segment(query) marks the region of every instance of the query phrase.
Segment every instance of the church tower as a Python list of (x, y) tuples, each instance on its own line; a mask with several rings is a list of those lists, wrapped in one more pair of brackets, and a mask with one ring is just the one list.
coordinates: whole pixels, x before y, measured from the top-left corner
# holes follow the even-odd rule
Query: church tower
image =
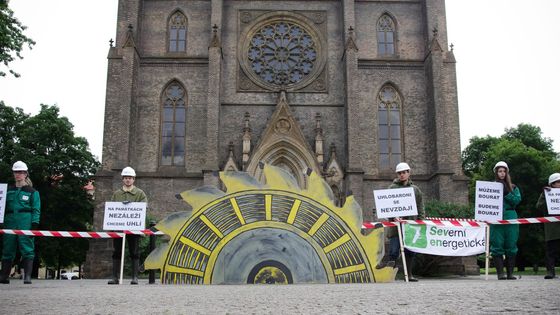
[[(243, 170), (263, 181), (259, 162), (276, 165), (290, 172), (304, 189), (307, 168), (322, 174), (331, 187), (335, 203), (342, 204), (347, 195), (353, 194), (364, 210), (364, 220), (374, 220), (373, 190), (386, 188), (393, 181), (395, 164), (405, 161), (411, 165), (413, 179), (427, 198), (462, 204), (467, 202), (467, 178), (462, 174), (455, 62), (452, 50), (448, 49), (444, 0), (355, 1), (351, 0), (249, 1), (198, 0), (189, 1), (119, 0), (115, 42), (109, 48), (102, 167), (96, 176), (97, 191), (94, 229), (102, 230), (104, 203), (121, 184), (120, 169), (131, 165), (137, 172), (137, 183), (148, 195), (148, 217), (157, 221), (171, 213), (186, 210), (187, 205), (175, 198), (175, 194), (204, 185), (222, 186), (216, 172), (223, 170)], [(86, 270), (90, 277), (106, 276), (109, 272), (111, 243), (108, 239), (90, 242)]]

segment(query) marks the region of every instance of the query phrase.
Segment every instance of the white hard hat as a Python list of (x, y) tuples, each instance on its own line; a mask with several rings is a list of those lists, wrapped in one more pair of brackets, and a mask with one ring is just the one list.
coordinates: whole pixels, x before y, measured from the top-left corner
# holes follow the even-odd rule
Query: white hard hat
[(507, 170), (505, 171), (509, 171), (509, 168), (506, 162), (502, 161), (500, 161), (496, 163), (493, 169), (493, 171), (495, 174), (497, 170), (499, 167), (503, 167)]
[(560, 180), (560, 173), (554, 173), (549, 176), (549, 180), (548, 181), (549, 185), (555, 182)]
[(403, 171), (405, 171), (410, 170), (410, 166), (406, 163), (404, 162), (400, 162), (402, 163), (397, 164), (395, 171), (397, 173)]
[(136, 174), (134, 169), (130, 167), (126, 167), (122, 170), (121, 175), (121, 176), (125, 176), (136, 177)]
[(12, 171), (28, 171), (28, 167), (27, 166), (24, 162), (20, 161), (17, 161), (13, 164)]

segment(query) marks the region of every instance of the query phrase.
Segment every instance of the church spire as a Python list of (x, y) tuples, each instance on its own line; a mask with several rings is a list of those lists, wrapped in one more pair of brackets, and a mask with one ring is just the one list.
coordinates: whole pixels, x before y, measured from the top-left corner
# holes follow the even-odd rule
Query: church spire
[(242, 154), (243, 152), (242, 162), (243, 170), (246, 170), (247, 164), (249, 160), (250, 155), (251, 151), (251, 129), (249, 125), (250, 114), (247, 111), (245, 114), (245, 125), (243, 131), (243, 149)]
[(315, 134), (315, 153), (317, 160), (318, 163), (322, 166), (324, 161), (323, 146), (323, 131), (321, 125), (321, 115), (320, 113), (316, 113), (316, 118), (315, 116), (316, 121)]

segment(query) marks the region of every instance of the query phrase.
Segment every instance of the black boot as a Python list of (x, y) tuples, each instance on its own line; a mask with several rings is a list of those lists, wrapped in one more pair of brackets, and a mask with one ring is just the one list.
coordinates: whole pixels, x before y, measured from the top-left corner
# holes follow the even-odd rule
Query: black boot
[(383, 261), (383, 260), (376, 265), (376, 269), (382, 269), (388, 267), (394, 268), (396, 264), (394, 260), (391, 260), (389, 257), (389, 260)]
[(138, 279), (139, 263), (139, 259), (133, 259), (132, 262), (132, 278), (130, 284), (133, 285), (137, 285), (138, 283)]
[(33, 266), (33, 259), (25, 259), (23, 260), (24, 274), (24, 284), (32, 284), (31, 278)]
[(408, 281), (411, 282), (418, 282), (418, 279), (414, 277), (412, 272), (414, 260), (414, 257), (411, 257), (410, 254), (405, 256), (406, 258), (407, 271), (408, 277)]
[(554, 279), (555, 277), (555, 259), (550, 257), (551, 255), (550, 256), (547, 252), (546, 268), (547, 266), (547, 273), (544, 279)]
[(494, 264), (496, 269), (497, 275), (498, 280), (506, 280), (507, 278), (504, 274), (504, 263), (503, 256), (501, 255), (495, 255), (497, 256), (493, 256)]
[(548, 268), (547, 273), (544, 278), (545, 279), (554, 279), (555, 277), (555, 270), (553, 269), (549, 269)]
[(112, 285), (119, 284), (119, 278), (120, 264), (120, 260), (114, 259), (113, 258), (112, 275), (112, 279), (109, 281), (108, 282), (109, 285)]
[(506, 261), (507, 276), (507, 280), (517, 280), (517, 279), (513, 274), (514, 269), (515, 265), (515, 255), (511, 256), (507, 256)]
[(0, 283), (3, 284), (9, 284), (10, 282), (9, 277), (11, 270), (12, 264), (12, 260), (8, 260), (10, 259), (6, 260), (2, 260), (2, 268), (0, 272)]

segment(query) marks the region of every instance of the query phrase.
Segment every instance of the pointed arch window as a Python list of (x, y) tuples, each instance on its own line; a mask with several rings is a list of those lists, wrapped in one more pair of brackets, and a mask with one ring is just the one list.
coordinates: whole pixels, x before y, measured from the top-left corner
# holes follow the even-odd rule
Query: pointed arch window
[(185, 156), (186, 103), (185, 105), (186, 94), (184, 88), (177, 82), (172, 82), (165, 90), (162, 97), (162, 112), (161, 165), (184, 165)]
[(401, 113), (402, 101), (396, 89), (390, 85), (386, 85), (381, 89), (377, 98), (378, 102), (378, 115), (379, 125), (378, 125), (380, 170), (389, 170), (402, 160), (402, 134)]
[(169, 43), (168, 48), (170, 52), (186, 52), (186, 43), (187, 23), (187, 19), (185, 15), (180, 12), (176, 12), (170, 17), (168, 25)]
[(389, 15), (385, 14), (386, 15), (381, 16), (377, 24), (377, 38), (378, 54), (381, 56), (390, 56), (395, 55), (395, 24), (393, 20)]

